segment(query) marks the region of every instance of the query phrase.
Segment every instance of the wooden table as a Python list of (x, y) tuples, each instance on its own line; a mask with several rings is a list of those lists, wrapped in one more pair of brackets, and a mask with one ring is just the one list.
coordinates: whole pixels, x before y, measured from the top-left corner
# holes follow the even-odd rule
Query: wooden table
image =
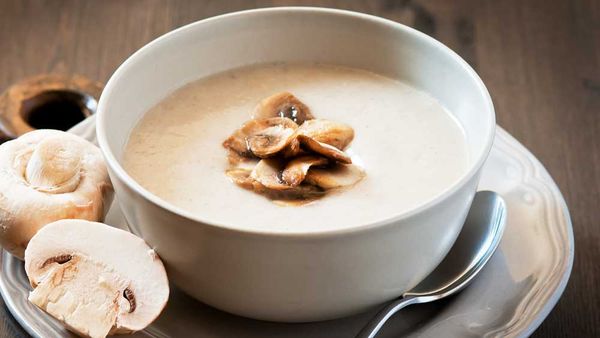
[[(563, 297), (547, 319), (535, 333), (533, 337), (600, 337), (600, 183), (600, 2), (596, 0), (535, 1), (517, 0), (505, 1), (381, 0), (377, 1), (312, 1), (304, 3), (317, 6), (336, 7), (374, 14), (410, 25), (440, 40), (456, 51), (474, 67), (487, 85), (495, 104), (498, 123), (528, 147), (545, 165), (561, 189), (570, 208), (576, 243), (573, 273)], [(232, 11), (259, 7), (299, 4), (289, 1), (122, 1), (118, 0), (88, 1), (33, 1), (1, 0), (0, 5), (0, 90), (26, 76), (49, 72), (74, 72), (105, 82), (120, 63), (134, 51), (152, 39), (176, 27), (204, 18)], [(5, 306), (0, 306), (0, 337), (27, 337)]]

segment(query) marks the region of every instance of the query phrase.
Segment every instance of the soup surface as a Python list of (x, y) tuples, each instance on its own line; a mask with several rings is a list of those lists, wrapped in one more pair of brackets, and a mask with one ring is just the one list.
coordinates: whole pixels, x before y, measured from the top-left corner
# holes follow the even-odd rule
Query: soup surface
[[(430, 96), (399, 81), (362, 70), (326, 65), (298, 64), (273, 64), (240, 68), (195, 81), (175, 91), (147, 112), (132, 131), (123, 156), (124, 167), (133, 178), (149, 191), (172, 204), (210, 222), (254, 230), (305, 231), (346, 228), (388, 219), (428, 201), (446, 189), (466, 171), (468, 164), (468, 151), (463, 130), (449, 112)], [(221, 144), (230, 134), (249, 118), (254, 108), (261, 99), (282, 91), (289, 91), (305, 103), (316, 117), (347, 123), (354, 128), (355, 138), (347, 152), (353, 155), (354, 162), (364, 168), (367, 176), (352, 188), (330, 194), (314, 202), (300, 206), (281, 206), (262, 196), (233, 184), (224, 173), (228, 167), (227, 152)]]

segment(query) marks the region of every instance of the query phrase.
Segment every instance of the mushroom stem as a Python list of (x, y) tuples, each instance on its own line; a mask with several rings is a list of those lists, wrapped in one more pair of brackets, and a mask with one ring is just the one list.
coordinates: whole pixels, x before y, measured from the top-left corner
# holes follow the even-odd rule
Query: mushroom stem
[(77, 188), (81, 177), (81, 150), (76, 143), (51, 137), (40, 142), (32, 153), (25, 171), (25, 180), (29, 183), (31, 187), (39, 191), (56, 194), (71, 192)]

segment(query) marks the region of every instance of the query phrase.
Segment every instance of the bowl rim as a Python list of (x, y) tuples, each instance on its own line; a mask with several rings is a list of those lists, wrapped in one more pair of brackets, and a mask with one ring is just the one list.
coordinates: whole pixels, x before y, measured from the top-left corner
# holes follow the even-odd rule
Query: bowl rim
[[(98, 142), (108, 165), (119, 179), (137, 194), (159, 207), (180, 217), (208, 226), (249, 235), (285, 237), (308, 237), (347, 234), (359, 232), (394, 224), (414, 216), (445, 200), (462, 188), (475, 176), (482, 167), (490, 152), (494, 141), (496, 123), (494, 106), (490, 95), (482, 80), (471, 66), (455, 52), (434, 38), (413, 28), (391, 20), (368, 14), (346, 10), (320, 7), (305, 7), (291, 6), (289, 7), (271, 7), (238, 11), (211, 17), (187, 24), (170, 31), (158, 37), (146, 44), (131, 55), (121, 64), (111, 76), (105, 87), (98, 104), (96, 130)], [(478, 157), (461, 176), (461, 177), (446, 188), (417, 206), (385, 219), (350, 227), (339, 227), (321, 230), (299, 230), (256, 229), (239, 227), (234, 225), (213, 222), (164, 200), (143, 187), (127, 173), (110, 149), (107, 137), (107, 120), (104, 113), (106, 103), (112, 92), (115, 83), (120, 80), (127, 68), (139, 58), (164, 41), (172, 38), (185, 31), (223, 19), (256, 14), (284, 13), (289, 11), (299, 13), (315, 13), (329, 15), (350, 17), (359, 20), (371, 21), (395, 30), (401, 30), (410, 35), (449, 55), (456, 62), (474, 79), (478, 90), (483, 97), (487, 104), (491, 117), (486, 129), (486, 144)]]

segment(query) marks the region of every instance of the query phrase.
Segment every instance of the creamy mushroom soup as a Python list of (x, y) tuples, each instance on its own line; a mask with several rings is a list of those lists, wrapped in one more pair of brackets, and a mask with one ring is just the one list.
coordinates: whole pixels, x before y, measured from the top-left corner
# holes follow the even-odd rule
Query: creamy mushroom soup
[[(357, 69), (325, 65), (299, 64), (273, 64), (240, 68), (195, 81), (177, 90), (148, 111), (132, 131), (123, 156), (124, 167), (135, 180), (155, 195), (205, 221), (248, 229), (263, 230), (305, 231), (346, 228), (375, 222), (390, 218), (426, 202), (451, 186), (467, 170), (468, 154), (465, 135), (460, 125), (442, 105), (429, 95), (394, 79)], [(225, 172), (229, 165), (222, 143), (236, 128), (249, 119), (255, 107), (263, 98), (284, 91), (291, 92), (309, 107), (316, 117), (344, 122), (354, 128), (355, 136), (347, 153), (351, 155), (354, 163), (362, 167), (367, 176), (350, 189), (342, 190), (310, 203), (297, 206), (283, 206), (232, 183)]]

